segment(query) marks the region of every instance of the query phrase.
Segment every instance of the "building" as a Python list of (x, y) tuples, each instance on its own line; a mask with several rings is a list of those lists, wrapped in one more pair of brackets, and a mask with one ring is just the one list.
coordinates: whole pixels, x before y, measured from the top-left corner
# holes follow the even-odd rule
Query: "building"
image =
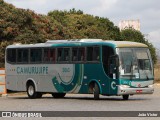
[(127, 28), (132, 28), (136, 30), (140, 31), (140, 20), (139, 19), (137, 20), (123, 20), (119, 22), (119, 26), (120, 30), (129, 29)]

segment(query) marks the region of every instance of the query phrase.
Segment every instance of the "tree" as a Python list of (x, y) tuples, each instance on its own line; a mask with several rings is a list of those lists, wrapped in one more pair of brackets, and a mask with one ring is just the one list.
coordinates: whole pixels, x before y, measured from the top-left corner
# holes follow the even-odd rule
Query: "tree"
[(120, 40), (120, 32), (118, 27), (116, 26), (114, 26), (113, 22), (112, 22), (107, 18), (99, 17), (87, 14), (84, 14), (83, 11), (79, 10), (75, 10), (74, 8), (68, 11), (63, 11), (55, 10), (48, 13), (48, 17), (49, 15), (52, 19), (57, 21), (62, 27), (61, 32), (63, 36), (65, 39), (69, 39), (88, 38), (92, 38), (105, 39), (105, 40), (109, 39), (116, 40)]

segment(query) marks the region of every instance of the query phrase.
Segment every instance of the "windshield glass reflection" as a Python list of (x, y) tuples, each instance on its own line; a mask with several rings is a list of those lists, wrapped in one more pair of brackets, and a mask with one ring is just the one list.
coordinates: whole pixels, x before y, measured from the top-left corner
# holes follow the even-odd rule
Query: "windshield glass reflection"
[(120, 72), (120, 78), (127, 79), (153, 79), (153, 73), (151, 61), (149, 50), (146, 48), (120, 48), (119, 50), (120, 64), (119, 68)]

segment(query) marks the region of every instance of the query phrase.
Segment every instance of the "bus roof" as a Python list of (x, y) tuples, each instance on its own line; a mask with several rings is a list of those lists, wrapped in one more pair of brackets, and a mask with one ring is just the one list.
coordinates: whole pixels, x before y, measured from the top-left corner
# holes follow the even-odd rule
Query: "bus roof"
[(149, 47), (145, 44), (139, 43), (138, 42), (124, 41), (108, 41), (108, 40), (104, 42), (109, 43), (116, 45), (114, 46), (116, 47)]
[(42, 47), (60, 47), (79, 46), (101, 45), (109, 46), (114, 48), (121, 47), (147, 47), (147, 45), (140, 43), (136, 42), (124, 41), (116, 41), (110, 40), (94, 39), (73, 39), (69, 40), (48, 40), (48, 41), (44, 43), (28, 44), (16, 44), (10, 45), (6, 48), (27, 48)]

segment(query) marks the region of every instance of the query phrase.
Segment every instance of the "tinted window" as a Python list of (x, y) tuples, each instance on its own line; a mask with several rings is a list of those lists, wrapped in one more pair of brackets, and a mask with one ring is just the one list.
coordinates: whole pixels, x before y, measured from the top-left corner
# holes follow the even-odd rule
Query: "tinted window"
[(49, 57), (50, 59), (50, 49), (44, 49), (44, 52), (43, 61), (46, 62), (50, 61)]
[(16, 62), (16, 49), (7, 49), (7, 61), (10, 62)]
[(63, 59), (63, 55), (62, 51), (63, 53), (63, 48), (58, 48), (57, 59), (57, 61), (62, 61)]
[(55, 62), (56, 57), (56, 53), (55, 49), (50, 49), (50, 60), (51, 62)]
[(63, 61), (69, 61), (70, 59), (70, 49), (68, 48), (64, 48), (63, 50), (64, 54)]
[(85, 48), (72, 48), (72, 61), (84, 61), (85, 59)]
[(46, 62), (55, 62), (55, 49), (53, 49), (45, 48), (44, 51), (43, 61)]
[(99, 47), (94, 47), (93, 56), (93, 61), (99, 61), (100, 57), (100, 51)]
[(93, 61), (93, 47), (88, 47), (87, 50), (87, 61)]
[(30, 49), (30, 62), (41, 62), (42, 60), (42, 49), (37, 49), (39, 48), (35, 49)]
[(79, 48), (78, 55), (78, 61), (84, 61), (85, 59), (85, 48)]
[(21, 62), (26, 63), (28, 62), (28, 49), (17, 49), (17, 62)]
[(78, 61), (78, 50), (80, 49), (76, 48), (72, 48), (72, 61)]
[(92, 47), (87, 47), (87, 61), (99, 61), (100, 57), (99, 59), (100, 56), (98, 55), (100, 54), (99, 47), (94, 47), (96, 46)]
[(57, 59), (57, 61), (67, 61), (65, 62), (70, 61), (70, 48), (58, 48)]

